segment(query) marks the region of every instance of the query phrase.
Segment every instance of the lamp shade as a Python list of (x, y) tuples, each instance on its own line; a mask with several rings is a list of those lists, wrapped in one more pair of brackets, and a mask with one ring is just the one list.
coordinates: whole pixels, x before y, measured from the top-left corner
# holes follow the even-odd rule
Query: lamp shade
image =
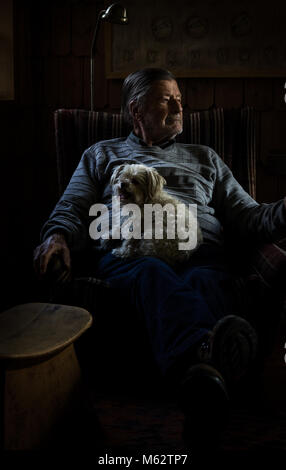
[(125, 7), (118, 3), (115, 3), (111, 5), (101, 14), (101, 19), (105, 21), (117, 24), (127, 24), (128, 22), (127, 12)]

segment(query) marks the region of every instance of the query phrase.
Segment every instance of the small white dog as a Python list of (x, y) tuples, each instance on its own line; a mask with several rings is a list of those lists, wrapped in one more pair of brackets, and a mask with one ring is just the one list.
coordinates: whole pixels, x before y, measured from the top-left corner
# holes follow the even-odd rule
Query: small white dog
[[(163, 190), (166, 181), (154, 168), (139, 164), (123, 164), (115, 169), (111, 178), (111, 184), (113, 188), (113, 194), (119, 198), (121, 206), (126, 209), (124, 213), (125, 217), (121, 217), (121, 234), (124, 233), (119, 247), (112, 250), (113, 255), (125, 258), (144, 256), (152, 256), (157, 257), (173, 265), (186, 261), (197, 248), (202, 241), (202, 235), (192, 208), (188, 208), (186, 205)], [(132, 220), (125, 218), (130, 209), (133, 214)]]

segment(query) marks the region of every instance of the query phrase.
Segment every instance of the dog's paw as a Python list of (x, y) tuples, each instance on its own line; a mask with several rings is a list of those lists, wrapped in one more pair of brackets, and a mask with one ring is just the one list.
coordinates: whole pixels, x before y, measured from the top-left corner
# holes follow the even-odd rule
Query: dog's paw
[(128, 253), (126, 249), (119, 248), (117, 248), (112, 250), (112, 254), (117, 257), (124, 258), (130, 257), (128, 255)]
[(115, 256), (120, 257), (121, 256), (120, 253), (120, 249), (116, 248), (118, 249), (113, 249), (111, 253)]

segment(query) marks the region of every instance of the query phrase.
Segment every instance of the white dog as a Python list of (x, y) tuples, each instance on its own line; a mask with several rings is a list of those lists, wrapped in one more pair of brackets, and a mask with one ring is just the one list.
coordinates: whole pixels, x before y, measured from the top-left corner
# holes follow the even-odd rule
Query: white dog
[[(119, 247), (112, 250), (113, 255), (125, 258), (144, 256), (152, 256), (160, 258), (172, 265), (186, 261), (197, 248), (202, 241), (202, 234), (192, 210), (183, 203), (163, 190), (166, 181), (154, 168), (139, 164), (123, 164), (115, 169), (111, 178), (111, 184), (113, 188), (113, 194), (120, 199), (120, 204), (126, 209), (130, 208), (133, 213), (132, 220), (126, 218), (125, 210), (125, 219), (121, 217), (121, 234), (124, 233)], [(132, 232), (129, 231), (132, 226)]]

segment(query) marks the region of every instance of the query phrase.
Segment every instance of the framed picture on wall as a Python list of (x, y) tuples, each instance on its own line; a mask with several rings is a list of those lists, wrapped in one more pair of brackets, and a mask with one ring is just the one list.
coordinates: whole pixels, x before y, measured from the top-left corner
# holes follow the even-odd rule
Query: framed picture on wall
[(285, 0), (274, 0), (271, 4), (267, 2), (242, 0), (225, 1), (221, 0), (186, 1), (168, 2), (164, 0), (144, 0), (123, 0), (128, 13), (129, 21), (128, 26), (114, 25), (106, 25), (106, 73), (108, 78), (122, 78), (132, 71), (147, 66), (169, 68), (178, 77), (278, 77), (286, 76), (286, 45), (284, 5)]
[(13, 42), (13, 0), (1, 0), (0, 5), (0, 100), (14, 100), (14, 65)]

